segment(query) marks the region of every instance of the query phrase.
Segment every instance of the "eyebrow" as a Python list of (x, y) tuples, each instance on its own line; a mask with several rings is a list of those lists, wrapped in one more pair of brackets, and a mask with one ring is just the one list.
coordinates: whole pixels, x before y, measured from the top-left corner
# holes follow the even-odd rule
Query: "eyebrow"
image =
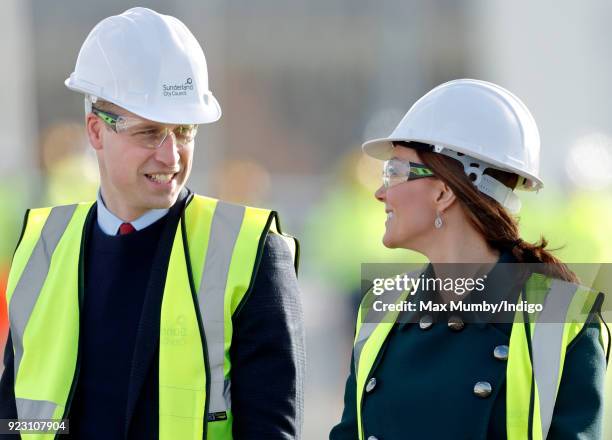
[(137, 130), (154, 129), (156, 129), (162, 127), (162, 125), (159, 125), (152, 122), (146, 121), (142, 123), (134, 126), (133, 128)]

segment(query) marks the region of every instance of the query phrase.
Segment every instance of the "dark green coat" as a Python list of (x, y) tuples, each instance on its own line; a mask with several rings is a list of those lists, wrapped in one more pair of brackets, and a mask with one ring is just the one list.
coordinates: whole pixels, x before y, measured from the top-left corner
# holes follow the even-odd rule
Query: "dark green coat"
[[(449, 329), (443, 316), (427, 330), (421, 330), (417, 323), (395, 324), (378, 355), (367, 382), (375, 377), (375, 386), (363, 395), (362, 408), (364, 439), (373, 436), (379, 440), (422, 439), (506, 439), (506, 399), (505, 379), (506, 362), (495, 358), (492, 352), (497, 345), (509, 345), (511, 324), (466, 324), (463, 330), (457, 332)], [(592, 313), (589, 323), (568, 347), (566, 359), (548, 439), (601, 439), (602, 433), (603, 396), (606, 361), (604, 351), (600, 342), (600, 328), (597, 316)], [(354, 440), (358, 439), (356, 404), (356, 382), (353, 361), (346, 386), (342, 420), (330, 433), (330, 440)], [(475, 382), (486, 381), (492, 385), (492, 394), (486, 398), (477, 397), (473, 391)]]

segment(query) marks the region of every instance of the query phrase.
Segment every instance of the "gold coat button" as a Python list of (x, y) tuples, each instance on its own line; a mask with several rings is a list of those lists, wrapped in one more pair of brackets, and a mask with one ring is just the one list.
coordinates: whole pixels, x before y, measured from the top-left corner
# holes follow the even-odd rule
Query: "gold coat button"
[(474, 390), (473, 390), (475, 395), (481, 398), (485, 398), (489, 397), (492, 391), (492, 387), (490, 383), (485, 381), (478, 381), (474, 386)]
[(431, 315), (424, 315), (420, 318), (419, 323), (419, 325), (420, 329), (424, 330), (428, 330), (433, 324), (433, 319)]
[(499, 345), (494, 348), (494, 350), (493, 354), (495, 358), (501, 361), (505, 361), (508, 359), (509, 349), (508, 345)]
[(456, 332), (461, 331), (464, 327), (465, 325), (463, 321), (459, 316), (453, 315), (449, 317), (448, 324), (448, 328)]
[(372, 377), (367, 383), (365, 389), (366, 392), (369, 393), (376, 387), (377, 382), (376, 378)]

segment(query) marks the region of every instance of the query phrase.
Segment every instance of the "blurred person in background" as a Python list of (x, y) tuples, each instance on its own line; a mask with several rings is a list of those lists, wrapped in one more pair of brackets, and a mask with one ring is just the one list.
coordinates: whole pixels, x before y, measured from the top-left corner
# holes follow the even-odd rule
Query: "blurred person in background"
[(43, 173), (44, 185), (44, 203), (50, 205), (61, 205), (75, 203), (84, 200), (90, 200), (95, 198), (99, 185), (98, 167), (95, 155), (89, 146), (89, 142), (81, 124), (73, 123), (59, 123), (51, 126), (42, 135), (40, 156)]
[(246, 201), (254, 202), (258, 203), (265, 200), (269, 195), (271, 184), (271, 178), (270, 174), (263, 165), (253, 160), (243, 159), (229, 159), (219, 164), (213, 172), (212, 180), (213, 186), (212, 192), (218, 195), (220, 199), (235, 203), (240, 203)]
[[(610, 334), (601, 317), (602, 294), (578, 284), (577, 276), (547, 250), (544, 238), (534, 245), (521, 239), (515, 214), (521, 206), (514, 189), (537, 190), (544, 186), (539, 177), (540, 140), (537, 126), (527, 107), (514, 95), (495, 84), (474, 80), (457, 80), (440, 85), (416, 102), (389, 137), (364, 143), (364, 152), (384, 162), (383, 185), (374, 193), (388, 214), (382, 243), (389, 248), (407, 248), (424, 254), (430, 262), (423, 273), (433, 276), (445, 270), (445, 263), (469, 263), (490, 267), (480, 298), (513, 303), (539, 297), (545, 308), (537, 319), (513, 314), (501, 322), (468, 322), (453, 313), (432, 314), (391, 311), (385, 315), (371, 313), (372, 289), (366, 293), (359, 314), (341, 421), (330, 433), (330, 440), (354, 439), (365, 440), (417, 438), (566, 439), (575, 438), (602, 439), (603, 390)], [(543, 273), (529, 272), (522, 277), (506, 278), (505, 263), (545, 263)], [(413, 294), (418, 299), (425, 294), (417, 289), (398, 293), (398, 302)], [(564, 316), (553, 322), (544, 320), (552, 309)], [(441, 304), (442, 292), (433, 292)], [(574, 309), (585, 313), (572, 316)]]
[(100, 184), (97, 201), (29, 210), (11, 268), (7, 288), (10, 328), (5, 354), (5, 370), (0, 383), (0, 419), (69, 419), (71, 437), (91, 439), (144, 438), (176, 439), (287, 439), (300, 437), (304, 362), (302, 317), (297, 280), (297, 241), (278, 230), (276, 212), (231, 204), (192, 193), (185, 185), (191, 172), (197, 126), (219, 120), (221, 108), (209, 89), (206, 61), (198, 41), (180, 20), (145, 8), (134, 8), (101, 21), (86, 38), (66, 86), (85, 95), (86, 131), (98, 160)]

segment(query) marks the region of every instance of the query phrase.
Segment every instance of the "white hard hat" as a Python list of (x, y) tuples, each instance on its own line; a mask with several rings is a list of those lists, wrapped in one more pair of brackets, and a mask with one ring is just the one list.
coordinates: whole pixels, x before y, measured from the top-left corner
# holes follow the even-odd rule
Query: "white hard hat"
[(207, 66), (203, 50), (189, 29), (178, 18), (160, 14), (150, 9), (137, 7), (128, 10), (119, 15), (106, 18), (96, 25), (85, 40), (78, 55), (75, 70), (64, 83), (68, 88), (88, 95), (108, 101), (146, 119), (170, 124), (195, 124), (215, 122), (221, 115), (220, 105), (209, 90)]
[(461, 161), (467, 174), (474, 174), (478, 179), (474, 182), (477, 187), (513, 211), (518, 211), (520, 203), (512, 192), (499, 187), (500, 183), (486, 175), (482, 175), (483, 167), (499, 169), (522, 176), (516, 189), (537, 190), (544, 186), (539, 176), (540, 141), (538, 129), (534, 119), (525, 105), (514, 95), (500, 86), (488, 82), (469, 79), (459, 79), (442, 84), (426, 94), (413, 105), (389, 137), (367, 141), (362, 147), (367, 154), (378, 159), (385, 160), (393, 156), (393, 142), (416, 142), (431, 145), (434, 151), (452, 157)]

